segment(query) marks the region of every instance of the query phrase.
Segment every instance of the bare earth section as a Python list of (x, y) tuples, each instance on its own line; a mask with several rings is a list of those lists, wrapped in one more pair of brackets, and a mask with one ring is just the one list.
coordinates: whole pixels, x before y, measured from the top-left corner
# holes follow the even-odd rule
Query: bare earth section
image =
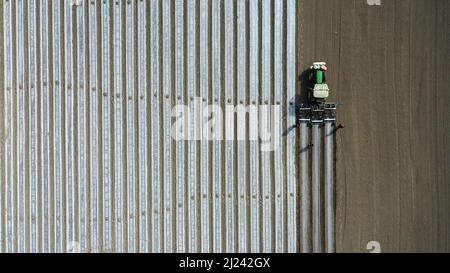
[(450, 252), (450, 149), (446, 142), (450, 139), (450, 85), (449, 80), (450, 62), (450, 2), (445, 0), (381, 1), (381, 5), (368, 5), (366, 0), (304, 0), (300, 2), (299, 45), (299, 66), (303, 71), (314, 61), (326, 61), (329, 65), (329, 84), (332, 90), (333, 100), (342, 103), (338, 112), (338, 121), (347, 126), (337, 134), (337, 193), (336, 239), (338, 252), (370, 252), (366, 248), (370, 241), (380, 242), (381, 252), (417, 252)]

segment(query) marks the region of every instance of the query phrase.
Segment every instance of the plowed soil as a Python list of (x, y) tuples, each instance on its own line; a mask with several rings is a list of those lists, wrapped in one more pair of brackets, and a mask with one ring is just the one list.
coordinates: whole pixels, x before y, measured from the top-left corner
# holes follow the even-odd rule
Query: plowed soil
[(342, 103), (338, 113), (338, 121), (347, 127), (337, 134), (337, 235), (337, 252), (367, 252), (367, 242), (379, 241), (382, 252), (413, 252), (450, 251), (450, 130), (450, 57), (450, 0), (382, 0), (380, 5), (368, 5), (366, 0), (301, 0), (300, 5), (299, 67), (304, 70), (314, 61), (326, 61), (329, 65), (329, 84), (333, 92), (333, 100)]

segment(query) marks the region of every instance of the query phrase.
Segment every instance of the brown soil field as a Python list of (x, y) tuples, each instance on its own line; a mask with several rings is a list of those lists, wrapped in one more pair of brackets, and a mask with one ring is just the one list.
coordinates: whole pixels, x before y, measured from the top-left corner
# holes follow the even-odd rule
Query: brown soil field
[(327, 61), (329, 68), (329, 84), (333, 92), (333, 100), (342, 103), (338, 112), (338, 121), (347, 126), (337, 134), (337, 196), (336, 201), (337, 211), (336, 236), (338, 252), (368, 252), (366, 246), (369, 241), (380, 241), (382, 252), (450, 252), (450, 146), (446, 144), (450, 139), (450, 63), (450, 0), (409, 0), (381, 1), (381, 5), (368, 5), (366, 0), (302, 0), (300, 4), (299, 66), (303, 71), (314, 61)]

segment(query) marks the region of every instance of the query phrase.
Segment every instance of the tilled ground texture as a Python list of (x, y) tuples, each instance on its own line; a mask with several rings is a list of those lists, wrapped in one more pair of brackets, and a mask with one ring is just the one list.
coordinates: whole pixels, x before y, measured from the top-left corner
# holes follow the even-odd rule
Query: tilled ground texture
[(379, 241), (382, 252), (413, 252), (450, 251), (450, 154), (450, 149), (446, 142), (450, 139), (450, 85), (449, 80), (450, 62), (450, 2), (445, 0), (379, 1), (382, 5), (369, 5), (366, 0), (302, 0), (300, 4), (300, 17), (299, 66), (303, 71), (314, 61), (327, 61), (330, 69), (329, 84), (333, 91), (333, 100), (342, 103), (338, 112), (338, 121), (347, 126), (337, 134), (337, 213), (337, 252), (368, 252), (367, 245), (369, 241)]

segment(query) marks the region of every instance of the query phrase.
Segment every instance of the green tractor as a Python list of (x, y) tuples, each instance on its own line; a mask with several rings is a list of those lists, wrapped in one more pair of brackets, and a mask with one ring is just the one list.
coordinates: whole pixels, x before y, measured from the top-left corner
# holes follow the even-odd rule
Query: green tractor
[(299, 123), (318, 124), (322, 124), (326, 122), (335, 122), (336, 118), (337, 103), (327, 102), (329, 96), (330, 90), (326, 81), (326, 77), (327, 67), (325, 62), (314, 62), (313, 64), (307, 72), (305, 81), (307, 81), (304, 86), (308, 92), (307, 94), (308, 102), (300, 103), (298, 121)]
[(309, 80), (311, 84), (312, 90), (312, 95), (311, 102), (316, 105), (320, 105), (324, 103), (329, 96), (329, 88), (326, 82), (326, 74), (327, 68), (325, 62), (316, 62), (310, 67), (311, 71), (309, 75)]

